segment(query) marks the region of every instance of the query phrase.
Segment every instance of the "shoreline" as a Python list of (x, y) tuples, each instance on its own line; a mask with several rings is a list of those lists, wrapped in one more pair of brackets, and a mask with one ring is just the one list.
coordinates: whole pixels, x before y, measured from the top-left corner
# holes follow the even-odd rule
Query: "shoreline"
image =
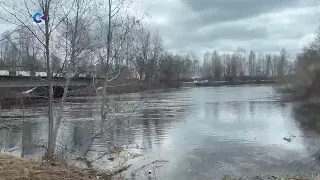
[[(109, 88), (108, 95), (128, 94), (133, 93), (155, 92), (159, 92), (173, 89), (176, 90), (185, 88), (196, 87), (214, 87), (227, 86), (231, 85), (231, 86), (254, 85), (266, 85), (275, 84), (274, 82), (270, 83), (240, 84), (230, 83), (230, 82), (223, 84), (216, 84), (212, 85), (209, 83), (205, 84), (205, 85), (192, 82), (181, 82), (179, 87), (166, 87), (162, 85), (154, 85), (150, 88), (146, 88), (146, 85), (140, 84), (135, 84), (133, 88), (132, 87), (123, 88), (125, 87), (120, 87), (120, 89), (116, 87)], [(0, 88), (0, 91), (5, 92), (3, 96), (1, 97), (0, 102), (0, 107), (3, 109), (9, 109), (13, 107), (30, 106), (38, 104), (42, 104), (47, 103), (47, 98), (41, 91), (40, 93), (36, 92), (28, 94), (22, 98), (21, 94), (16, 89), (6, 88)], [(86, 102), (91, 101), (84, 98), (89, 97), (94, 97), (98, 95), (92, 86), (91, 88), (87, 88), (82, 90), (75, 91), (73, 90), (68, 94), (68, 98), (67, 102)], [(56, 95), (54, 102), (58, 102), (61, 97)], [(98, 93), (101, 93), (101, 90), (98, 90)], [(71, 99), (75, 97), (77, 99)], [(20, 90), (22, 89), (17, 89)]]
[(93, 169), (84, 168), (80, 168), (73, 166), (68, 165), (64, 159), (57, 159), (50, 161), (42, 161), (32, 158), (21, 158), (5, 153), (0, 153), (0, 177), (9, 180), (21, 180), (25, 179), (40, 180), (61, 180), (65, 179), (72, 180), (77, 180), (81, 179), (84, 180), (101, 179), (108, 180), (112, 180), (115, 174), (114, 174)]
[[(46, 103), (48, 99), (45, 93), (43, 92), (44, 88), (42, 87), (33, 90), (35, 91), (25, 95), (22, 95), (22, 92), (27, 90), (31, 88), (0, 88), (0, 107), (5, 109), (15, 107), (25, 106), (37, 104)], [(125, 86), (117, 87), (112, 87), (108, 88), (107, 93), (109, 95), (125, 94), (136, 93), (141, 93), (151, 91), (155, 91), (165, 89), (172, 89), (169, 87), (164, 87), (159, 85), (155, 85), (150, 88), (147, 88), (147, 85), (139, 83), (135, 84), (132, 84), (128, 86), (124, 87)], [(72, 100), (73, 97), (77, 97), (81, 98), (92, 97), (98, 96), (101, 92), (101, 90), (95, 91), (94, 87), (86, 87), (88, 88), (71, 89), (69, 93), (68, 92), (68, 97), (71, 97), (67, 101), (74, 102), (72, 101), (87, 102), (83, 99)], [(61, 92), (60, 94), (55, 94), (54, 102), (58, 102), (62, 96)]]
[(268, 80), (266, 81), (241, 81), (233, 82), (225, 81), (209, 82), (208, 83), (204, 82), (195, 82), (195, 85), (198, 86), (206, 86), (213, 87), (228, 86), (232, 85), (236, 86), (245, 85), (254, 85), (275, 84), (278, 82), (273, 80)]
[[(21, 180), (25, 179), (40, 180), (61, 180), (65, 179), (72, 180), (91, 180), (95, 179), (110, 180), (118, 180), (127, 178), (123, 174), (130, 166), (126, 165), (121, 168), (113, 170), (100, 170), (93, 168), (83, 168), (74, 166), (67, 163), (65, 159), (54, 158), (53, 160), (49, 161), (42, 161), (37, 159), (31, 158), (22, 158), (5, 153), (0, 153), (0, 177), (9, 180)], [(246, 175), (241, 176), (237, 176), (230, 174), (223, 176), (217, 179), (226, 180), (238, 180), (242, 179), (247, 180), (303, 180), (312, 179), (316, 180), (320, 177), (316, 175), (306, 176), (308, 175), (303, 175), (281, 176), (268, 174), (262, 175), (261, 174), (257, 175), (246, 176)], [(210, 177), (213, 178), (218, 178), (216, 177)]]

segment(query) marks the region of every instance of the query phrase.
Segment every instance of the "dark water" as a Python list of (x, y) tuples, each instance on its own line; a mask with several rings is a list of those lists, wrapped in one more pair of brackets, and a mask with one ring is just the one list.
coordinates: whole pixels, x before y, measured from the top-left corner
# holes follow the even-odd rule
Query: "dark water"
[[(319, 169), (316, 161), (311, 156), (320, 148), (319, 137), (311, 131), (301, 128), (293, 112), (292, 104), (284, 104), (279, 101), (279, 95), (275, 93), (271, 86), (231, 86), (229, 87), (218, 87), (188, 88), (165, 92), (142, 94), (137, 93), (110, 97), (110, 106), (114, 115), (109, 115), (110, 122), (101, 124), (99, 117), (99, 101), (94, 98), (85, 103), (73, 102), (68, 104), (64, 114), (64, 120), (58, 141), (59, 152), (67, 151), (75, 156), (86, 156), (93, 159), (106, 152), (108, 148), (116, 144), (123, 145), (145, 155), (130, 161), (133, 165), (125, 174), (131, 179), (174, 179), (178, 180), (218, 178), (225, 174), (242, 175), (252, 175), (269, 173), (278, 174), (316, 173)], [(41, 148), (35, 146), (45, 144), (47, 133), (46, 107), (41, 105), (24, 109), (5, 110), (1, 111), (2, 123), (13, 128), (12, 132), (6, 129), (0, 130), (2, 151), (9, 151), (17, 155), (21, 154), (21, 138), (23, 134), (26, 142), (23, 147), (25, 156), (42, 156)], [(94, 139), (90, 138), (101, 129), (106, 130), (112, 126), (117, 127)], [(98, 167), (107, 167), (110, 162), (105, 160), (95, 162)], [(283, 137), (290, 138), (290, 142), (285, 141)], [(122, 118), (130, 117), (123, 122)]]

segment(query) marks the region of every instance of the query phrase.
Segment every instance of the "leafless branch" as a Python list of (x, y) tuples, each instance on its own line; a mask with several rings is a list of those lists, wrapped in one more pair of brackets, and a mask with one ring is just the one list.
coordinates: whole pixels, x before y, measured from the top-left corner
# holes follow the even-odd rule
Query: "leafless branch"
[[(19, 21), (19, 23), (23, 25), (23, 27), (26, 27), (34, 36), (44, 47), (46, 45), (41, 41), (43, 40), (40, 40), (38, 36), (30, 29), (29, 25), (25, 24), (22, 20), (20, 20), (20, 18), (15, 15), (17, 14), (14, 14), (8, 10), (4, 6), (0, 4), (0, 7), (5, 10), (5, 11), (11, 15), (18, 21)], [(17, 23), (16, 25), (18, 25)]]
[[(29, 7), (26, 1), (27, 0), (24, 0), (24, 4), (27, 10), (28, 15), (31, 17), (32, 17), (32, 15), (29, 9)], [(45, 33), (42, 28), (43, 27), (39, 27), (41, 26), (37, 23), (36, 24), (41, 32), (44, 34), (45, 34)]]
[[(113, 116), (115, 116), (119, 125), (120, 124), (122, 123), (130, 118), (136, 111), (140, 105), (140, 104), (142, 101), (143, 97), (141, 97), (138, 103), (137, 104), (137, 105), (130, 114), (126, 117), (122, 119), (117, 118), (118, 117), (113, 114)], [(102, 135), (108, 131), (116, 126), (118, 124), (115, 124), (102, 131), (100, 131), (96, 133), (91, 137), (82, 143), (83, 144), (84, 144), (90, 140), (94, 139)], [(110, 110), (110, 106), (108, 109)]]
[(119, 70), (122, 68), (119, 68), (118, 74), (113, 78), (108, 80), (109, 82), (114, 80), (119, 76), (121, 71)]

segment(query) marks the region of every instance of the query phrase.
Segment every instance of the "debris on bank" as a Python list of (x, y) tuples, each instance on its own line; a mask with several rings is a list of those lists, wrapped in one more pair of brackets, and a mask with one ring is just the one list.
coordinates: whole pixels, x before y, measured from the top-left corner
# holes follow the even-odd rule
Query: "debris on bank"
[(285, 137), (282, 139), (288, 142), (291, 142), (291, 138), (288, 138)]
[(319, 177), (315, 177), (299, 176), (257, 176), (249, 178), (247, 177), (238, 177), (230, 175), (226, 175), (221, 179), (224, 180), (316, 180), (320, 179)]
[(13, 180), (24, 180), (28, 179), (33, 180), (91, 180), (95, 179), (106, 180), (113, 180), (113, 174), (109, 174), (91, 169), (83, 169), (67, 165), (64, 159), (60, 161), (56, 160), (49, 162), (28, 158), (20, 158), (8, 154), (2, 153), (0, 155), (0, 179)]

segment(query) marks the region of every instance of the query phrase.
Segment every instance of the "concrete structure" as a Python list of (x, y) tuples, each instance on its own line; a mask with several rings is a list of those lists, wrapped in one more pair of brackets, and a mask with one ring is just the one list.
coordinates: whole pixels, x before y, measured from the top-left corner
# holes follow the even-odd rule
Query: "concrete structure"
[[(0, 87), (39, 87), (48, 86), (47, 78), (45, 77), (40, 77), (20, 76), (6, 76), (0, 75)], [(92, 85), (92, 78), (82, 77), (74, 77), (72, 78), (71, 79), (70, 86), (87, 86)], [(54, 76), (53, 81), (54, 86), (65, 86), (66, 80), (65, 78), (61, 77), (55, 77)], [(95, 79), (95, 84), (98, 84), (101, 79), (97, 78), (99, 79)]]
[[(4, 70), (0, 70), (0, 76), (24, 76), (31, 77), (29, 76), (34, 77), (47, 77), (47, 73), (42, 71), (43, 72), (39, 72), (23, 71), (14, 71)], [(78, 74), (78, 77), (91, 77), (91, 74)], [(53, 76), (56, 77), (63, 77), (63, 74), (61, 73), (53, 73)], [(74, 73), (71, 73), (71, 77), (76, 77)], [(97, 77), (96, 75), (95, 77)]]

